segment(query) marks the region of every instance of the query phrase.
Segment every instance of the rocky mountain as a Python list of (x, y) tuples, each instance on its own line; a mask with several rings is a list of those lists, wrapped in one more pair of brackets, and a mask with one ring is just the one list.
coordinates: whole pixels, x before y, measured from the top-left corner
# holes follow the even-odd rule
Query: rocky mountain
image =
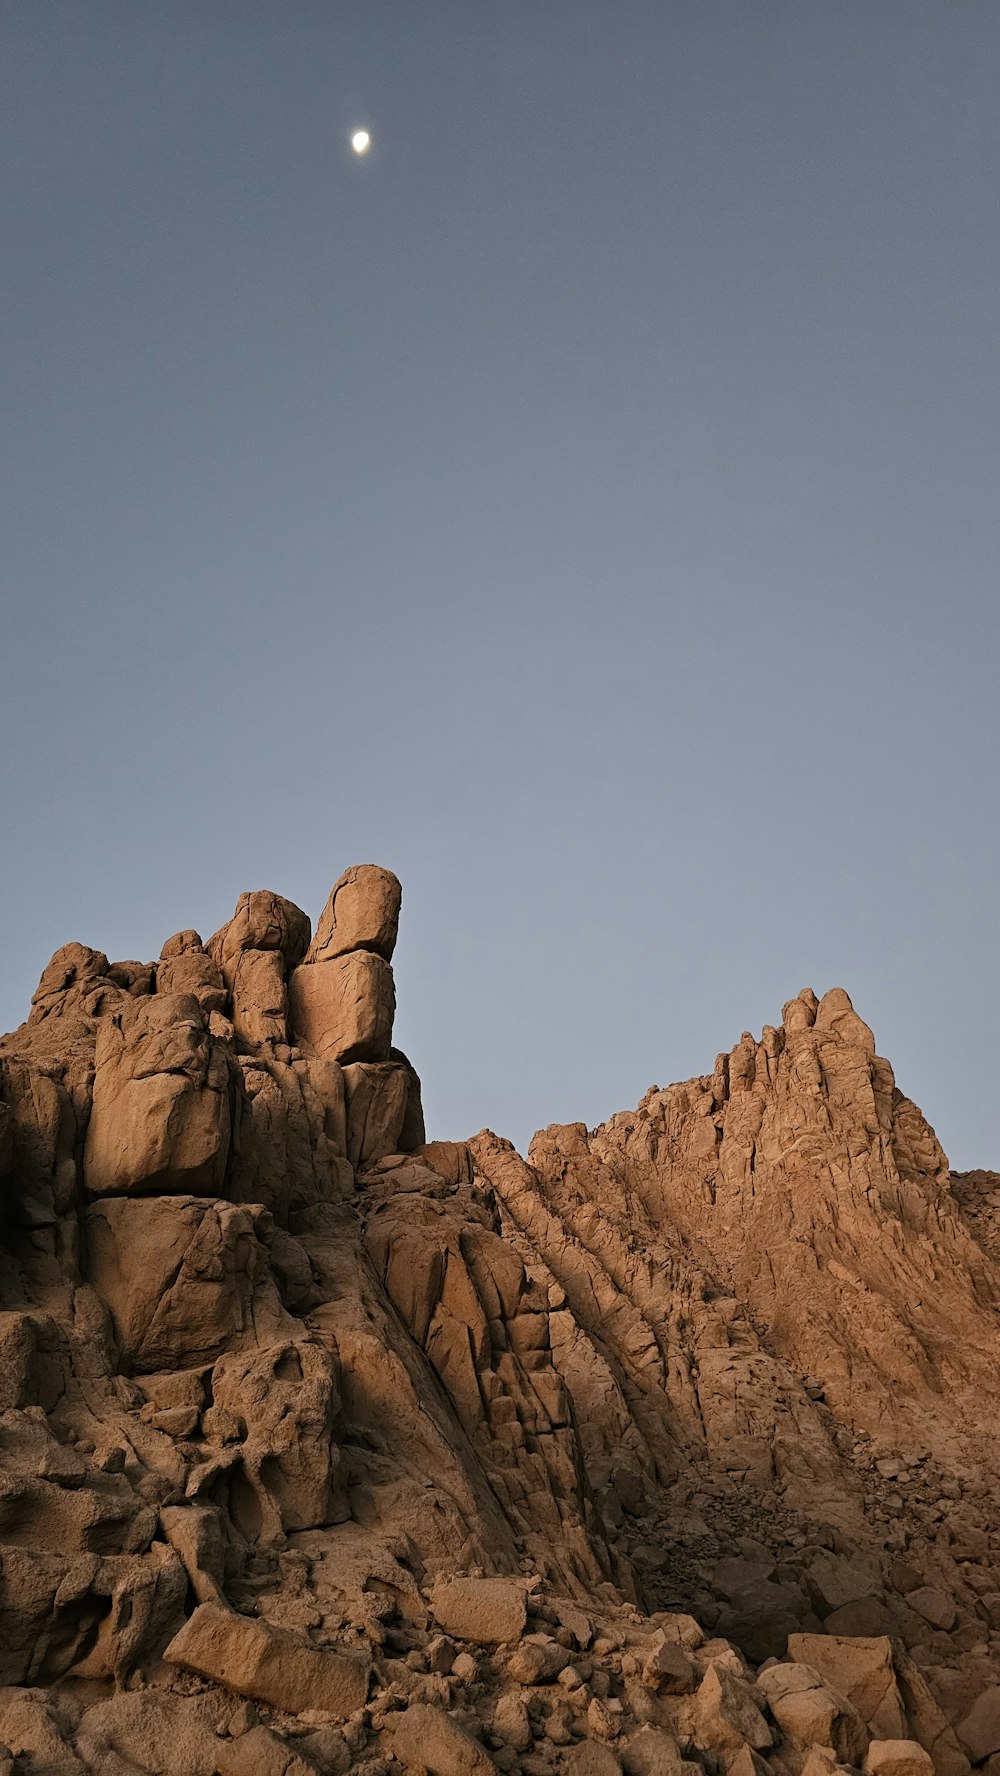
[(0, 1045), (0, 1771), (196, 1776), (525, 1772), (524, 1776), (859, 1771), (904, 1776), (1000, 1769), (1000, 1176), (956, 1175), (844, 991), (801, 992), (758, 1040), (747, 1034), (703, 1076), (659, 1090), (593, 1132), (578, 1123), (541, 1131), (525, 1158), (489, 1131), (463, 1144), (426, 1139), (417, 1072), (392, 1042), (399, 881), (369, 865), (340, 877), (317, 923), (275, 892), (249, 892), (207, 943), (189, 928), (167, 939), (156, 963), (118, 962), (73, 942), (43, 971), (27, 1022)]

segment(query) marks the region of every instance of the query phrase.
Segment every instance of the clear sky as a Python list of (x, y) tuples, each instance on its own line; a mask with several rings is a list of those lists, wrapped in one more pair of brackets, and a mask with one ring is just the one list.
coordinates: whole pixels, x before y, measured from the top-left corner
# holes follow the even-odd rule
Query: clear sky
[[(19, 1022), (47, 956), (69, 938), (146, 959), (180, 926), (212, 932), (247, 887), (278, 888), (316, 915), (343, 866), (377, 860), (404, 880), (396, 1036), (422, 1073), (430, 1132), (456, 1138), (488, 1124), (522, 1144), (544, 1122), (601, 1119), (657, 1084), (698, 1073), (803, 986), (844, 985), (958, 1166), (1000, 1166), (997, 661), (1000, 636), (1000, 6), (988, 0), (58, 0), (6, 0), (0, 11), (2, 446), (0, 713), (2, 920), (0, 1026)], [(356, 126), (373, 134), (365, 161), (347, 146)]]

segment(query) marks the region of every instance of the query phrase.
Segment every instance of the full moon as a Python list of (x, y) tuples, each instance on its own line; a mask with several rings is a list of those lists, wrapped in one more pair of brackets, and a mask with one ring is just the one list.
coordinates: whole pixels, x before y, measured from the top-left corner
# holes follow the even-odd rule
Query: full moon
[(370, 133), (364, 129), (359, 129), (352, 133), (350, 140), (351, 146), (356, 155), (363, 156), (368, 152), (371, 145)]

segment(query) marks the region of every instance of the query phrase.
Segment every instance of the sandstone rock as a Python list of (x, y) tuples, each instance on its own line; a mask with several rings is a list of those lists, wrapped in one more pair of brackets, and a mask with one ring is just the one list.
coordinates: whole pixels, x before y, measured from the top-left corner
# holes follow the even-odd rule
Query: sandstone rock
[(646, 1724), (630, 1737), (621, 1749), (621, 1760), (627, 1776), (678, 1776), (683, 1767), (679, 1748), (673, 1735), (664, 1729)]
[(530, 1751), (533, 1741), (529, 1716), (524, 1703), (516, 1692), (509, 1692), (500, 1697), (496, 1705), (493, 1716), (493, 1731), (517, 1753)]
[(200, 1604), (164, 1652), (166, 1661), (276, 1708), (300, 1713), (315, 1708), (334, 1718), (346, 1718), (366, 1702), (371, 1664), (358, 1655), (311, 1647), (258, 1621), (241, 1616), (212, 1603)]
[(215, 1753), (216, 1768), (220, 1776), (288, 1776), (315, 1776), (316, 1764), (302, 1756), (284, 1740), (264, 1726), (257, 1725), (232, 1742), (223, 1741), (217, 1745)]
[(892, 1644), (888, 1638), (844, 1639), (829, 1635), (792, 1634), (788, 1641), (788, 1660), (810, 1666), (832, 1688), (846, 1696), (866, 1723), (871, 1733), (880, 1739), (902, 1739), (906, 1730), (906, 1719), (895, 1676)]
[(489, 1753), (452, 1717), (424, 1704), (411, 1704), (402, 1714), (390, 1719), (392, 1755), (408, 1770), (427, 1773), (431, 1776), (491, 1776), (497, 1767)]
[(1000, 1751), (1000, 1686), (989, 1686), (976, 1700), (958, 1724), (958, 1738), (974, 1763), (979, 1762), (993, 1753)]
[(88, 1272), (94, 1287), (109, 1309), (122, 1361), (137, 1371), (171, 1370), (216, 1358), (230, 1341), (254, 1337), (262, 1321), (280, 1325), (285, 1321), (260, 1236), (266, 1228), (265, 1211), (199, 1197), (177, 1195), (142, 1199), (111, 1197), (91, 1205), (86, 1212), (86, 1248)]
[(517, 1642), (526, 1628), (526, 1603), (524, 1587), (515, 1581), (504, 1579), (457, 1579), (436, 1584), (431, 1594), (431, 1606), (436, 1622), (443, 1631), (460, 1639), (492, 1645)]
[(204, 950), (197, 932), (187, 931), (178, 934), (164, 945), (155, 972), (155, 986), (158, 994), (167, 996), (182, 995), (196, 998), (206, 1016), (212, 1012), (225, 1013), (228, 1002), (227, 987), (219, 966)]
[(369, 949), (390, 962), (395, 945), (402, 892), (398, 879), (389, 871), (373, 864), (348, 868), (336, 883), (321, 914), (309, 953), (309, 961), (325, 961), (352, 951)]
[(751, 1688), (740, 1678), (714, 1664), (706, 1672), (698, 1689), (695, 1701), (695, 1719), (700, 1743), (711, 1749), (738, 1751), (746, 1744), (757, 1750), (762, 1750), (772, 1745), (772, 1735), (754, 1699)]
[(207, 945), (208, 954), (219, 964), (228, 985), (232, 984), (239, 955), (246, 951), (275, 951), (280, 953), (286, 975), (299, 965), (309, 946), (311, 926), (307, 915), (285, 898), (270, 891), (260, 890), (241, 894), (231, 921), (212, 936)]
[(122, 1694), (87, 1709), (80, 1724), (78, 1744), (91, 1769), (114, 1771), (114, 1757), (127, 1760), (126, 1768), (150, 1771), (170, 1769), (171, 1776), (205, 1776), (219, 1768), (220, 1743), (216, 1730), (217, 1716), (208, 1698), (181, 1698), (147, 1691)]
[(842, 1762), (856, 1764), (860, 1762), (869, 1741), (869, 1734), (861, 1718), (846, 1697), (824, 1685), (817, 1671), (807, 1664), (775, 1664), (759, 1674), (757, 1682), (775, 1719), (786, 1735), (797, 1744), (829, 1746)]
[(106, 954), (74, 942), (58, 948), (43, 972), (31, 1003), (30, 1023), (37, 1024), (50, 1017), (74, 1013), (90, 1016), (99, 1015), (109, 1000), (112, 1004), (121, 991), (109, 980), (109, 965)]
[(907, 1598), (908, 1604), (934, 1628), (947, 1632), (954, 1625), (956, 1614), (954, 1601), (948, 1594), (936, 1587), (921, 1587), (910, 1592)]
[(647, 1687), (659, 1693), (675, 1695), (684, 1694), (694, 1688), (694, 1676), (692, 1662), (676, 1643), (666, 1640), (652, 1650), (644, 1663), (642, 1677)]
[(389, 1154), (400, 1151), (400, 1139), (406, 1114), (409, 1086), (408, 1070), (391, 1061), (379, 1063), (357, 1063), (345, 1066), (343, 1072), (346, 1106), (347, 1154), (353, 1166), (362, 1170)]
[(267, 1043), (288, 1043), (287, 997), (283, 956), (276, 950), (243, 950), (236, 958), (231, 981), (233, 1030), (238, 1043), (251, 1048)]
[(86, 1141), (84, 1165), (86, 1188), (95, 1195), (187, 1193), (213, 1195), (219, 1192), (225, 1173), (231, 1130), (229, 1069), (224, 1053), (207, 1032), (203, 1011), (194, 997), (158, 995), (102, 1019), (97, 1037), (93, 1105)]
[(298, 1336), (246, 1351), (225, 1351), (211, 1372), (214, 1407), (247, 1430), (238, 1443), (191, 1474), (189, 1492), (218, 1487), (221, 1475), (228, 1475), (229, 1514), (248, 1540), (324, 1525), (347, 1515), (340, 1457), (331, 1437), (337, 1401), (335, 1362), (332, 1353), (311, 1339)]
[(868, 1747), (863, 1768), (867, 1776), (934, 1776), (934, 1766), (928, 1753), (912, 1739), (874, 1739)]
[(391, 967), (379, 955), (366, 951), (358, 951), (326, 961), (305, 963), (294, 971), (289, 982), (289, 1020), (296, 1038), (322, 1058), (344, 1064), (355, 1061), (385, 1061), (389, 1057), (395, 1001)]
[(622, 1776), (622, 1764), (608, 1745), (590, 1740), (584, 1740), (579, 1742), (567, 1752), (563, 1767), (574, 1776)]

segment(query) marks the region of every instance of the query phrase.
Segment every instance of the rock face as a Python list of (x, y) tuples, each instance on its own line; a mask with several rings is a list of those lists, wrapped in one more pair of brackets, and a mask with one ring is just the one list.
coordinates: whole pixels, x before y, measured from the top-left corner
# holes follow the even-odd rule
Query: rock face
[(44, 970), (27, 1022), (0, 1047), (0, 1771), (199, 1772), (517, 1772), (613, 1776), (687, 1772), (990, 1771), (1000, 1756), (1000, 1446), (1000, 1178), (984, 1171), (953, 1178), (931, 1128), (901, 1091), (845, 992), (800, 993), (758, 1041), (747, 1034), (703, 1076), (647, 1095), (594, 1132), (577, 1123), (542, 1130), (524, 1158), (488, 1131), (468, 1143), (426, 1140), (418, 1075), (392, 1042), (399, 881), (369, 864), (344, 872), (316, 923), (278, 893), (251, 891), (207, 944), (185, 927), (147, 964), (67, 943)]

